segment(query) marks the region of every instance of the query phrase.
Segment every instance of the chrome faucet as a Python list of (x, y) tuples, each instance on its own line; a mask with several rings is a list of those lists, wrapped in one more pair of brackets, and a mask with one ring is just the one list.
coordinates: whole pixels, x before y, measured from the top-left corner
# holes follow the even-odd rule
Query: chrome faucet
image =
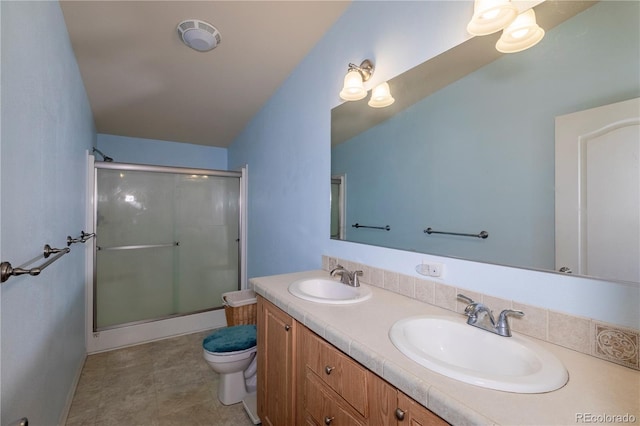
[(359, 277), (363, 275), (363, 271), (358, 270), (351, 272), (346, 269), (341, 265), (338, 264), (330, 273), (331, 276), (340, 275), (341, 277), (341, 282), (344, 284), (355, 287), (360, 287)]
[(499, 315), (497, 321), (495, 320), (491, 310), (486, 305), (474, 301), (470, 298), (459, 293), (456, 297), (468, 303), (464, 313), (468, 317), (467, 324), (477, 327), (482, 329), (505, 337), (509, 337), (512, 335), (507, 318), (510, 315), (521, 317), (524, 316), (524, 312), (518, 310), (504, 309)]

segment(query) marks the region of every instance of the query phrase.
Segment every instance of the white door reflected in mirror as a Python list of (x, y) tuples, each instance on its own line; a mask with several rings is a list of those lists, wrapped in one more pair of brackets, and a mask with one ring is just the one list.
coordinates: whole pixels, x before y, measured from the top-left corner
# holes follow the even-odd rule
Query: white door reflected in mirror
[[(577, 274), (640, 283), (640, 97), (630, 100), (556, 117), (556, 266), (566, 268)], [(614, 241), (610, 235), (617, 235)]]

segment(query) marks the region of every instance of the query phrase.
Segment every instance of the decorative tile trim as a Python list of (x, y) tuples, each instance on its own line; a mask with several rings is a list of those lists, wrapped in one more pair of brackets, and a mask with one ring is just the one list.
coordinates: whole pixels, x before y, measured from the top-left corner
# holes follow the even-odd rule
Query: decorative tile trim
[(512, 329), (517, 332), (636, 370), (640, 370), (640, 330), (604, 323), (598, 320), (571, 315), (496, 297), (432, 281), (381, 269), (351, 261), (327, 256), (322, 256), (323, 269), (329, 271), (339, 263), (350, 270), (363, 270), (362, 282), (455, 312), (462, 313), (466, 305), (455, 298), (458, 293), (462, 293), (475, 300), (493, 307), (496, 311), (504, 309), (520, 309), (528, 314), (521, 318), (514, 317), (510, 318)]
[(593, 329), (592, 333), (594, 337), (592, 347), (592, 355), (605, 360), (638, 370), (640, 370), (640, 352), (639, 348), (640, 340), (640, 332), (630, 329), (624, 329), (593, 321), (592, 320)]

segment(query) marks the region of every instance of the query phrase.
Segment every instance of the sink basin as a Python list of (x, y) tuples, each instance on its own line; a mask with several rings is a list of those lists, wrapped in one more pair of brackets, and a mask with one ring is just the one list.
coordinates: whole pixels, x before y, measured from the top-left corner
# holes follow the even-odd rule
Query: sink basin
[(351, 304), (361, 302), (370, 298), (372, 294), (370, 287), (362, 285), (358, 287), (352, 287), (335, 280), (319, 278), (314, 278), (295, 281), (290, 285), (288, 289), (291, 294), (302, 299), (314, 302), (328, 304)]
[(502, 337), (469, 325), (462, 319), (439, 316), (415, 316), (398, 321), (390, 329), (389, 336), (393, 344), (407, 357), (427, 368), (448, 377), (467, 383), (491, 389), (517, 393), (543, 393), (558, 389), (565, 385), (568, 379), (568, 373), (565, 367), (553, 354), (531, 341), (518, 336)]

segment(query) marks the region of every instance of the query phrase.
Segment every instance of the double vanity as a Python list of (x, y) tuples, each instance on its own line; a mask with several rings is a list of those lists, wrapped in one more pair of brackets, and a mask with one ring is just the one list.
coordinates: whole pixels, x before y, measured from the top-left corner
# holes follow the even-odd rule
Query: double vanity
[(259, 409), (265, 424), (387, 424), (504, 424), (558, 425), (586, 423), (597, 416), (610, 420), (622, 415), (640, 422), (640, 373), (636, 371), (555, 345), (517, 334), (507, 338), (471, 325), (477, 318), (471, 318), (382, 289), (364, 284), (353, 286), (319, 270), (251, 279), (251, 283), (259, 296), (259, 343), (267, 347), (259, 348), (258, 383)]

